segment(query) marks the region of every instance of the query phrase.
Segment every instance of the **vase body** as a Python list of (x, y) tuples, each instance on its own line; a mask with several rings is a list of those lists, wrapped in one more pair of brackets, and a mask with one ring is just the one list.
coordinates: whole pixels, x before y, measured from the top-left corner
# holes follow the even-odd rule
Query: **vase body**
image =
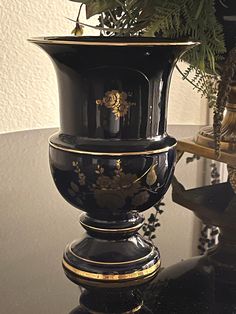
[(80, 222), (87, 232), (84, 238), (69, 245), (64, 253), (63, 264), (67, 276), (75, 283), (89, 285), (103, 284), (114, 285), (140, 281), (153, 276), (160, 267), (160, 258), (158, 250), (140, 236), (137, 232), (142, 226), (143, 220), (139, 213), (159, 202), (169, 187), (175, 164), (175, 150), (176, 140), (166, 134), (167, 101), (171, 74), (175, 63), (180, 55), (194, 43), (161, 41), (151, 38), (130, 38), (125, 40), (121, 38), (70, 38), (57, 37), (32, 40), (45, 50), (52, 59), (57, 73), (60, 99), (60, 131), (50, 138), (50, 164), (53, 178), (60, 193), (69, 203), (85, 212), (81, 217)]

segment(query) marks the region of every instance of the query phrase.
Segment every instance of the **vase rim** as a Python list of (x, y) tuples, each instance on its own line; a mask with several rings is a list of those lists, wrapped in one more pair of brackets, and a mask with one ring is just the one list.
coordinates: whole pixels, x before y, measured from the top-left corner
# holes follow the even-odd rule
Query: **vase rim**
[(72, 36), (49, 36), (47, 37), (33, 37), (28, 39), (28, 41), (33, 43), (40, 44), (45, 44), (68, 45), (75, 45), (98, 46), (192, 46), (199, 45), (201, 42), (196, 42), (184, 39), (182, 40), (169, 39), (165, 38), (147, 37), (111, 37), (89, 36), (78, 37)]

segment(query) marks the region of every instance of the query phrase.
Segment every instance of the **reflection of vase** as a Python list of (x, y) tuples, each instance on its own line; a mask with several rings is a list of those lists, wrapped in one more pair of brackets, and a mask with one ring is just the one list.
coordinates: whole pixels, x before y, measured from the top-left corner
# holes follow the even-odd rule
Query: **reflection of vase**
[(159, 251), (143, 239), (137, 232), (142, 227), (143, 219), (138, 213), (149, 208), (161, 199), (169, 186), (175, 163), (175, 139), (166, 135), (166, 103), (171, 74), (177, 58), (194, 43), (187, 42), (172, 42), (143, 38), (99, 38), (80, 38), (55, 37), (30, 40), (45, 50), (51, 57), (55, 66), (58, 78), (60, 101), (61, 128), (59, 132), (50, 138), (50, 162), (53, 178), (58, 189), (65, 199), (74, 206), (86, 212), (81, 217), (80, 222), (87, 232), (86, 236), (81, 241), (77, 241), (68, 246), (64, 254), (63, 265), (67, 276), (76, 283), (96, 284), (101, 283), (116, 285), (120, 283), (135, 282), (152, 277), (160, 267)]
[[(149, 292), (155, 289), (155, 300), (153, 297), (153, 305), (149, 307), (156, 309), (158, 313), (227, 313), (235, 313), (236, 305), (236, 239), (235, 235), (236, 225), (236, 196), (231, 187), (229, 182), (200, 187), (187, 190), (175, 177), (172, 181), (173, 201), (180, 205), (193, 211), (198, 218), (206, 225), (219, 227), (220, 231), (219, 242), (215, 247), (207, 251), (205, 255), (196, 257), (180, 262), (165, 269), (157, 276), (148, 288)], [(149, 298), (147, 290), (147, 298)]]
[(185, 260), (169, 267), (160, 272), (154, 280), (150, 284), (145, 292), (144, 299), (144, 303), (149, 305), (150, 313), (167, 314), (165, 313), (186, 314), (192, 313), (201, 314), (234, 314), (236, 307), (236, 298), (235, 281), (230, 283), (226, 281), (222, 278), (225, 273), (220, 273), (221, 269), (219, 268), (210, 260), (208, 255), (204, 256), (200, 256)]
[[(115, 289), (103, 289), (99, 288), (88, 289), (81, 289), (81, 294), (79, 300), (80, 305), (70, 312), (70, 314), (74, 314), (101, 313), (105, 314), (116, 313), (129, 313), (148, 314), (153, 313), (148, 309), (148, 305), (144, 304), (144, 302), (141, 289), (136, 289), (132, 290), (129, 288)], [(144, 289), (146, 289), (146, 285), (140, 286)]]

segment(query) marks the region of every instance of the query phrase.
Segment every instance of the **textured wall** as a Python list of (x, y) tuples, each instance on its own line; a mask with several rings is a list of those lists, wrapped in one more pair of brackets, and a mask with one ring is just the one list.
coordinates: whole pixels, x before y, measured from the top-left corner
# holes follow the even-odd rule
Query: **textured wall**
[[(66, 0), (46, 0), (42, 1), (32, 0), (0, 0), (0, 39), (1, 43), (0, 64), (0, 117), (0, 132), (4, 132), (36, 128), (55, 126), (59, 124), (57, 104), (58, 102), (56, 79), (52, 65), (46, 55), (36, 47), (26, 41), (26, 39), (33, 36), (48, 35), (62, 35), (69, 34), (74, 25), (64, 17), (76, 18), (78, 6), (78, 4), (70, 2)], [(191, 86), (181, 80), (179, 75), (175, 73), (171, 91), (169, 111), (169, 124), (205, 124), (206, 106), (200, 104), (200, 97), (193, 91)], [(94, 33), (90, 29), (89, 34)]]
[(32, 0), (0, 0), (0, 26), (1, 30), (0, 77), (0, 97), (1, 101), (0, 106), (0, 132), (28, 129), (51, 126), (56, 126), (59, 124), (57, 103), (58, 101), (56, 79), (53, 67), (48, 57), (37, 47), (27, 42), (27, 38), (34, 36), (59, 35), (70, 34), (74, 24), (64, 17), (76, 18), (78, 4), (65, 0), (46, 0), (42, 1)]

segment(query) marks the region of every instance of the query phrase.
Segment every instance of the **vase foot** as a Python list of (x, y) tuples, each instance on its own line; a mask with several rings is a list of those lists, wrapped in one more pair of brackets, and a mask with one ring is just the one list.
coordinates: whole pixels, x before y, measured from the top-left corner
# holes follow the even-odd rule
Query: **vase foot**
[(141, 284), (150, 279), (156, 274), (160, 267), (160, 255), (158, 249), (154, 247), (151, 243), (142, 238), (136, 231), (141, 227), (143, 218), (136, 214), (135, 224), (130, 225), (126, 219), (126, 227), (122, 221), (116, 223), (112, 229), (108, 227), (113, 225), (113, 222), (104, 222), (99, 229), (95, 223), (99, 221), (84, 215), (81, 218), (81, 224), (87, 229), (87, 233), (83, 239), (79, 241), (75, 241), (66, 248), (63, 258), (63, 267), (67, 277), (75, 283), (80, 285), (91, 286), (119, 287), (126, 286), (132, 286)]

